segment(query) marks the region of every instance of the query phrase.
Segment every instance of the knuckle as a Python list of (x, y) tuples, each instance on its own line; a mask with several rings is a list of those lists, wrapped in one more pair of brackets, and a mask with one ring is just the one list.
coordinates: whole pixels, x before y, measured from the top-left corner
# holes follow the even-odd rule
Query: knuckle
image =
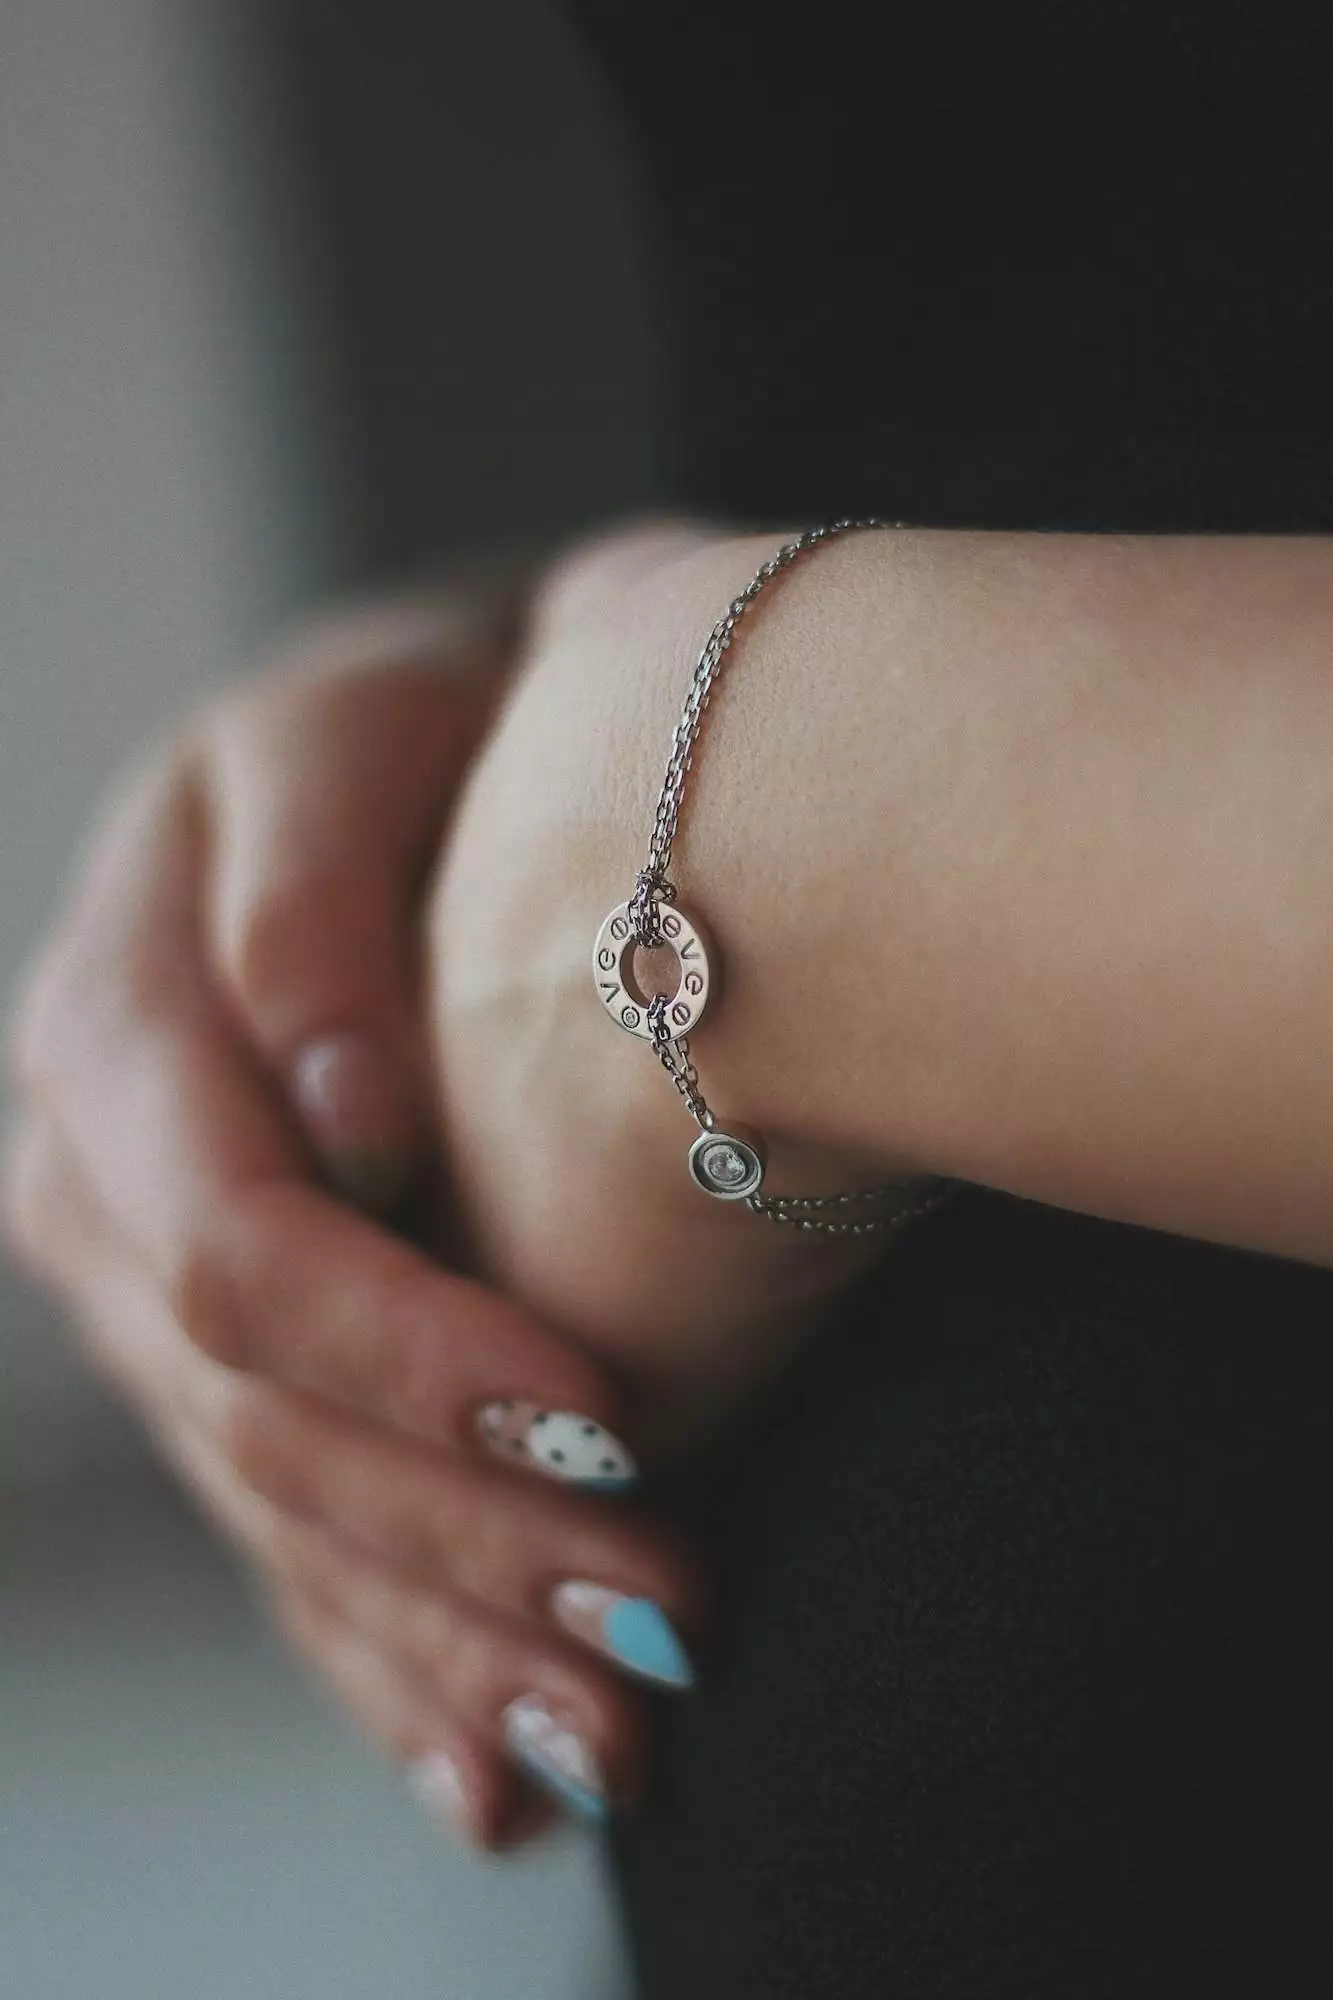
[(369, 1557), (382, 1562), (403, 1577), (425, 1588), (445, 1587), (454, 1581), (453, 1538), (448, 1525), (422, 1505), (399, 1500), (365, 1509), (353, 1532)]
[(531, 1593), (525, 1584), (525, 1575), (533, 1568), (536, 1538), (515, 1515), (515, 1510), (488, 1496), (487, 1502), (469, 1509), (465, 1518), (456, 1518), (449, 1523), (448, 1545), (443, 1557), (458, 1588), (480, 1601), (526, 1607)]
[(192, 939), (187, 936), (151, 934), (128, 940), (119, 964), (114, 992), (114, 1010), (109, 1017), (117, 1032), (123, 1032), (126, 1023), (160, 1023), (184, 1015), (200, 994), (200, 976)]
[(342, 886), (321, 870), (290, 865), (273, 877), (258, 895), (235, 914), (222, 941), (222, 953), (228, 976), (243, 1001), (263, 998), (285, 989), (301, 976), (324, 923), (321, 915), (342, 892)]
[(495, 1691), (505, 1678), (506, 1648), (467, 1607), (454, 1606), (441, 1642), (431, 1645), (421, 1663), (444, 1698), (475, 1714), (484, 1715), (494, 1706)]
[(373, 1403), (395, 1424), (414, 1436), (437, 1439), (448, 1429), (448, 1351), (437, 1320), (421, 1309), (415, 1280), (392, 1280), (385, 1286), (380, 1321), (384, 1334), (368, 1348), (364, 1362), (370, 1377), (368, 1388)]
[(195, 1235), (180, 1249), (166, 1287), (169, 1311), (187, 1340), (204, 1355), (228, 1368), (245, 1369), (248, 1359), (245, 1320), (226, 1263), (213, 1242)]

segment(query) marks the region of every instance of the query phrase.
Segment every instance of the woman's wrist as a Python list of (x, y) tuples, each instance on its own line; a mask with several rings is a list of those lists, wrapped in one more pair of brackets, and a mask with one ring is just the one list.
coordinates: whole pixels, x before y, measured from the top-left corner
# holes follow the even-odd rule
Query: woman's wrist
[[(691, 1043), (708, 1102), (773, 1141), (773, 1192), (821, 1191), (856, 1173), (947, 1173), (1132, 1221), (1309, 1256), (1333, 1255), (1333, 1178), (1326, 1164), (1333, 1095), (1323, 1048), (1333, 992), (1324, 849), (1333, 806), (1333, 547), (1327, 541), (1117, 538), (906, 531), (849, 535), (799, 562), (748, 614), (704, 721), (670, 869), (682, 903), (713, 931), (726, 968), (724, 991)], [(572, 1078), (572, 1100), (614, 1127), (621, 1105), (658, 1098), (682, 1139), (667, 1172), (682, 1175), (692, 1128), (642, 1043), (609, 1027), (588, 982), (590, 944), (608, 908), (629, 896), (644, 860), (669, 746), (702, 637), (782, 538), (675, 532), (649, 550), (630, 542), (618, 576), (596, 557), (537, 618), (534, 659), (507, 706), (474, 801), (488, 928), (518, 977), (563, 981), (559, 1006), (542, 1003), (543, 1059)], [(807, 1182), (812, 1147), (827, 1148), (828, 1179)]]
[[(865, 767), (857, 683), (878, 672), (881, 644), (849, 648), (844, 630), (856, 613), (855, 545), (883, 538), (857, 535), (805, 555), (771, 584), (738, 625), (694, 752), (670, 870), (681, 908), (702, 919), (714, 943), (721, 988), (691, 1045), (706, 1095), (722, 1124), (748, 1125), (764, 1136), (770, 1157), (765, 1192), (816, 1194), (931, 1170), (927, 1161), (906, 1154), (889, 1128), (849, 1132), (840, 1103), (839, 1051), (851, 1034), (861, 978), (879, 1000), (879, 1059), (893, 1060), (883, 967), (864, 931), (874, 900), (888, 824), (881, 773)], [(660, 712), (665, 726), (638, 732), (658, 750), (636, 831), (640, 867), (665, 756), (703, 636), (782, 538), (767, 534), (713, 538), (686, 556), (668, 580), (681, 638), (667, 654), (656, 650), (640, 685), (647, 708)], [(628, 894), (631, 874), (623, 861), (618, 879)], [(637, 758), (634, 793), (648, 776)]]
[[(1333, 984), (1325, 847), (1333, 796), (1333, 544), (1329, 540), (971, 535), (916, 531), (851, 537), (796, 568), (757, 615), (710, 716), (679, 873), (726, 939), (737, 976), (700, 1057), (753, 1093), (778, 1129), (1128, 1220), (1324, 1260), (1333, 1254), (1333, 1179), (1327, 1167), (1333, 1096), (1324, 1050)], [(743, 572), (756, 545), (724, 556)]]
[[(826, 1147), (830, 1175), (945, 1172), (1117, 1217), (1302, 1255), (1333, 1255), (1333, 1183), (1324, 1164), (1333, 1097), (1322, 1052), (1333, 986), (1323, 835), (1333, 803), (1333, 543), (1272, 538), (1127, 538), (897, 531), (849, 536), (800, 561), (747, 616), (705, 719), (671, 867), (682, 903), (709, 923), (726, 962), (725, 995), (692, 1044), (710, 1102), (804, 1156)], [(636, 585), (615, 671), (633, 681), (633, 740), (604, 737), (608, 904), (632, 886), (621, 842), (639, 866), (665, 753), (702, 635), (781, 537), (711, 538)], [(776, 1151), (773, 1187), (790, 1183)]]

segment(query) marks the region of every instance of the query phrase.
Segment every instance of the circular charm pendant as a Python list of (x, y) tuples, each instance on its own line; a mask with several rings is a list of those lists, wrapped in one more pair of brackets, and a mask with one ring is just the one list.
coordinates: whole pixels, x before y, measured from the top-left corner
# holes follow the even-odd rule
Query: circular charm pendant
[[(599, 1000), (612, 1019), (625, 1030), (651, 1043), (653, 1039), (648, 1010), (653, 995), (645, 994), (634, 977), (634, 958), (638, 948), (629, 903), (618, 904), (601, 924), (593, 949), (593, 975)], [(698, 1026), (706, 1007), (713, 978), (706, 941), (701, 928), (676, 906), (663, 906), (660, 923), (666, 947), (676, 956), (678, 984), (667, 996), (666, 1021), (673, 1039), (688, 1035)]]
[(703, 1191), (721, 1200), (743, 1200), (757, 1193), (764, 1176), (765, 1164), (760, 1144), (753, 1135), (716, 1130), (701, 1132), (689, 1150), (688, 1161), (691, 1177)]

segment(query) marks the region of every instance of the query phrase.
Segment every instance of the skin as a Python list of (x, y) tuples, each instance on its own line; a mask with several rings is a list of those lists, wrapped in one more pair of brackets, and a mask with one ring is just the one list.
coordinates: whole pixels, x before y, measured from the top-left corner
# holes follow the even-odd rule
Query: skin
[[(1333, 545), (1324, 540), (983, 535), (920, 531), (852, 535), (799, 564), (749, 614), (709, 710), (671, 870), (682, 900), (729, 949), (727, 996), (691, 1042), (706, 1092), (722, 1114), (767, 1135), (774, 1192), (820, 1192), (903, 1172), (940, 1172), (1105, 1216), (1324, 1263), (1333, 1257), (1333, 1076), (1323, 1050), (1333, 979), (1325, 848), (1333, 801)], [(590, 1005), (590, 940), (641, 864), (669, 741), (701, 636), (778, 539), (672, 532), (588, 550), (548, 580), (527, 666), (469, 777), (428, 924), (441, 1117), (480, 1271), (614, 1360), (659, 1436), (690, 1428), (779, 1358), (865, 1253), (809, 1244), (696, 1194), (683, 1172), (692, 1126), (644, 1049)]]
[[(502, 1758), (496, 1718), (509, 1696), (539, 1686), (574, 1712), (620, 1788), (632, 1788), (643, 1718), (637, 1693), (551, 1627), (543, 1594), (556, 1575), (589, 1575), (658, 1599), (687, 1631), (698, 1610), (690, 1564), (635, 1515), (480, 1461), (469, 1426), (478, 1399), (508, 1392), (587, 1412), (645, 1448), (670, 1448), (774, 1366), (871, 1252), (794, 1238), (696, 1193), (683, 1176), (690, 1125), (645, 1049), (612, 1029), (592, 1002), (588, 948), (602, 915), (633, 886), (670, 736), (700, 637), (776, 541), (668, 526), (602, 541), (549, 572), (498, 720), (490, 702), (510, 663), (420, 628), (325, 640), (321, 665), (286, 662), (194, 725), (118, 806), (30, 987), (16, 1042), (27, 1111), (8, 1181), (9, 1228), (30, 1264), (71, 1302), (93, 1346), (266, 1583), (284, 1624), (355, 1714), (399, 1756), (443, 1747), (464, 1772), (467, 1829), (498, 1843), (533, 1825), (538, 1808)], [(918, 532), (851, 537), (798, 568), (756, 609), (711, 708), (673, 867), (682, 898), (727, 946), (728, 992), (694, 1047), (718, 1111), (766, 1133), (774, 1190), (814, 1192), (902, 1171), (950, 1172), (1062, 1205), (1325, 1263), (1333, 1249), (1324, 842), (1333, 796), (1333, 556), (1323, 540), (1012, 537)], [(423, 1094), (433, 1090), (451, 1197), (440, 1218), (452, 1270), (328, 1197), (311, 1173), (317, 1158), (412, 1153)], [(358, 1087), (311, 1105), (298, 1088), (303, 1052), (331, 1035), (359, 1037)], [(439, 846), (424, 932), (425, 1020), (417, 1010), (416, 893)], [(439, 807), (463, 783), (446, 840)]]
[[(480, 1844), (504, 1847), (541, 1829), (553, 1814), (503, 1754), (500, 1715), (513, 1697), (538, 1691), (592, 1744), (616, 1792), (633, 1790), (644, 1697), (552, 1619), (549, 1595), (557, 1581), (582, 1578), (658, 1602), (684, 1632), (697, 1620), (695, 1578), (686, 1557), (631, 1510), (496, 1464), (480, 1451), (472, 1421), (481, 1403), (514, 1392), (621, 1427), (620, 1397), (608, 1372), (533, 1315), (445, 1266), (325, 1191), (320, 1170), (373, 1155), (409, 1166), (427, 1147), (423, 1039), (414, 986), (419, 898), (457, 781), (485, 728), (511, 659), (453, 603), (386, 607), (307, 636), (251, 683), (198, 716), (122, 790), (94, 837), (84, 869), (28, 980), (11, 1053), (20, 1106), (4, 1178), (6, 1226), (19, 1257), (71, 1310), (94, 1364), (110, 1378), (252, 1571), (280, 1626), (373, 1740), (406, 1763), (443, 1752), (458, 1771), (457, 1827)], [(355, 1049), (355, 1089), (325, 1097), (302, 1118), (301, 1053), (332, 1038)]]

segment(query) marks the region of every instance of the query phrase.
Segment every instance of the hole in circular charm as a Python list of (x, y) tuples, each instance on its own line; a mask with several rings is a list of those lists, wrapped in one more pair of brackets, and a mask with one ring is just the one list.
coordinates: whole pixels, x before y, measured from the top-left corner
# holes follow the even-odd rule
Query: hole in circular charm
[(623, 960), (621, 969), (627, 989), (636, 1002), (646, 1005), (659, 995), (670, 1003), (680, 991), (682, 972), (680, 961), (673, 948), (665, 944), (651, 949), (638, 946)]
[[(664, 906), (660, 917), (664, 944), (648, 954), (637, 945), (629, 903), (620, 903), (605, 918), (594, 942), (592, 969), (599, 1000), (616, 1024), (650, 1043), (653, 1038), (647, 1009), (652, 996), (643, 989), (649, 982), (666, 997), (666, 1022), (673, 1040), (690, 1034), (699, 1024), (716, 981), (715, 955), (702, 927), (677, 906)], [(668, 954), (674, 957), (676, 978), (671, 984)]]
[(764, 1160), (758, 1144), (738, 1134), (715, 1130), (701, 1133), (690, 1149), (688, 1160), (690, 1173), (698, 1186), (713, 1197), (724, 1200), (743, 1200), (757, 1192), (763, 1180)]

